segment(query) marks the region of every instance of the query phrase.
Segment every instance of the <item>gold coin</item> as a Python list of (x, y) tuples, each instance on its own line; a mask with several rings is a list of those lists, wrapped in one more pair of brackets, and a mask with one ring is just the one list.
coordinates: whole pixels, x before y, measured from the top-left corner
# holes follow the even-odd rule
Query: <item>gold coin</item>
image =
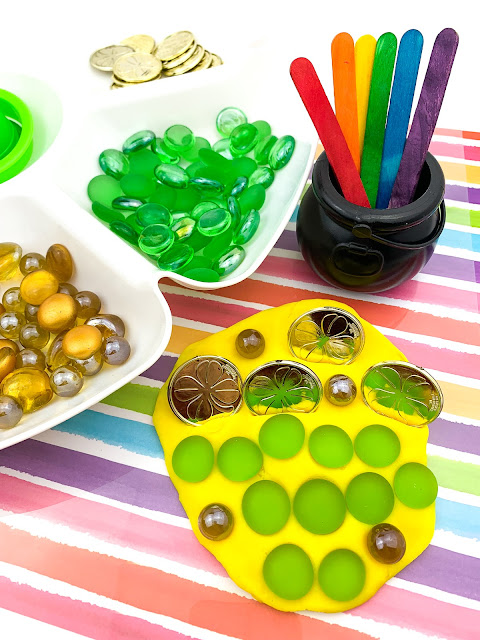
[(133, 47), (122, 45), (111, 45), (98, 50), (93, 53), (90, 58), (90, 63), (95, 69), (106, 71), (112, 71), (115, 61), (121, 56), (133, 52)]
[(121, 41), (120, 45), (125, 45), (130, 47), (136, 52), (152, 53), (155, 47), (155, 42), (154, 38), (148, 35), (141, 34), (129, 37)]
[(190, 71), (202, 60), (204, 54), (204, 50), (201, 45), (197, 45), (194, 53), (187, 61), (182, 64), (170, 69), (165, 70), (164, 73), (167, 76), (172, 76), (181, 75)]
[(192, 33), (188, 31), (180, 31), (167, 36), (157, 47), (156, 56), (163, 61), (168, 61), (179, 56), (185, 52), (191, 47), (195, 39)]
[(162, 64), (160, 60), (154, 56), (150, 54), (142, 52), (135, 52), (119, 57), (114, 64), (113, 71), (115, 77), (124, 82), (131, 83), (140, 83), (148, 81), (158, 77), (162, 70)]
[(221, 58), (216, 54), (212, 53), (211, 55), (212, 55), (211, 67), (219, 66), (223, 64), (223, 62)]
[(208, 68), (211, 64), (212, 60), (212, 54), (209, 52), (205, 50), (203, 56), (198, 65), (195, 66), (192, 70), (192, 71), (196, 71)]
[(124, 86), (119, 84), (118, 84), (114, 81), (113, 81), (110, 86), (111, 91), (112, 90), (116, 89), (121, 88)]
[[(183, 54), (169, 61), (163, 63), (163, 69), (171, 69), (182, 64), (188, 60), (192, 56), (195, 51), (196, 47), (196, 42), (194, 41), (193, 45)], [(157, 52), (154, 53), (157, 55)]]

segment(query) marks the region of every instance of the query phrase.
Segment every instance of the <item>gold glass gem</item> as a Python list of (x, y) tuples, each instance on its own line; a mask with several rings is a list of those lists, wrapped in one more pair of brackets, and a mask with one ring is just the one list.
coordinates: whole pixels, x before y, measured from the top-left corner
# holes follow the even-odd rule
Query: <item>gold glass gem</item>
[(101, 307), (101, 301), (97, 294), (91, 291), (81, 291), (76, 294), (75, 297), (78, 309), (78, 317), (82, 319), (89, 319), (98, 314)]
[(61, 293), (69, 295), (73, 297), (75, 297), (75, 296), (78, 292), (77, 288), (73, 285), (69, 283), (65, 282), (61, 282), (58, 289), (58, 293)]
[(37, 314), (37, 321), (40, 326), (49, 331), (55, 333), (72, 328), (75, 324), (77, 313), (77, 306), (75, 301), (69, 294), (57, 293), (49, 297), (39, 306)]
[(112, 314), (99, 314), (85, 321), (86, 325), (97, 327), (102, 333), (103, 337), (107, 337), (111, 335), (117, 335), (121, 337), (125, 336), (125, 325), (123, 321), (119, 316)]
[(314, 411), (322, 398), (322, 385), (316, 374), (305, 366), (295, 362), (285, 361), (274, 361), (266, 364), (251, 372), (245, 381), (244, 390), (244, 398), (248, 408), (256, 415), (270, 415), (287, 412), (309, 413)]
[(16, 355), (19, 351), (19, 348), (17, 344), (17, 343), (12, 340), (3, 338), (0, 338), (0, 349), (7, 347), (11, 348), (14, 352)]
[(73, 276), (73, 259), (68, 249), (63, 244), (55, 244), (50, 246), (46, 255), (46, 269), (55, 275), (60, 282), (67, 282)]
[(264, 352), (265, 346), (265, 340), (263, 335), (258, 331), (254, 329), (247, 329), (240, 332), (237, 337), (235, 344), (237, 352), (242, 356), (250, 359), (258, 357)]
[(157, 46), (155, 54), (161, 61), (169, 61), (179, 56), (185, 52), (191, 47), (195, 40), (194, 35), (189, 31), (179, 31), (168, 36), (161, 42)]
[(20, 291), (19, 287), (12, 287), (5, 291), (3, 295), (2, 300), (4, 311), (12, 311), (16, 312), (23, 313), (25, 308), (25, 301), (21, 298)]
[(93, 53), (90, 58), (90, 64), (96, 69), (104, 71), (112, 71), (114, 63), (119, 57), (129, 53), (133, 53), (134, 51), (133, 47), (122, 45), (112, 45), (105, 47), (98, 50)]
[(163, 72), (167, 76), (174, 76), (181, 75), (190, 71), (199, 64), (202, 59), (204, 54), (204, 50), (201, 45), (197, 45), (194, 52), (190, 58), (182, 64), (166, 70)]
[(360, 353), (364, 344), (364, 331), (358, 319), (350, 313), (341, 309), (325, 307), (313, 310), (299, 317), (290, 327), (288, 337), (290, 349), (295, 356), (306, 361), (342, 365), (352, 362)]
[(211, 53), (212, 57), (211, 65), (209, 66), (213, 67), (223, 65), (223, 60), (217, 54), (213, 53), (212, 54)]
[(0, 350), (0, 382), (10, 373), (15, 369), (16, 365), (16, 355), (14, 351), (9, 347), (2, 347)]
[(13, 397), (20, 405), (25, 413), (33, 412), (46, 405), (51, 399), (53, 395), (48, 375), (43, 371), (31, 367), (27, 367), (14, 370), (3, 380), (2, 393), (7, 396)]
[(19, 337), (20, 343), (26, 348), (36, 348), (41, 349), (46, 346), (50, 338), (49, 331), (42, 327), (37, 322), (30, 322), (23, 325), (20, 330)]
[(96, 327), (85, 325), (80, 325), (69, 330), (63, 338), (62, 349), (64, 353), (67, 357), (82, 360), (88, 359), (100, 349), (102, 344), (102, 334)]
[(208, 68), (211, 64), (212, 60), (212, 56), (210, 52), (204, 50), (204, 54), (202, 58), (198, 64), (191, 70), (193, 71), (197, 71), (202, 70)]
[(16, 368), (32, 367), (43, 371), (45, 369), (46, 361), (44, 353), (40, 350), (34, 347), (22, 349), (16, 356)]
[(0, 281), (8, 280), (14, 276), (17, 271), (22, 255), (22, 249), (18, 244), (11, 242), (0, 242)]
[(342, 374), (337, 374), (328, 379), (325, 385), (325, 396), (330, 403), (339, 406), (346, 406), (352, 403), (356, 399), (357, 389), (355, 383), (349, 376)]
[(376, 525), (369, 531), (367, 539), (367, 546), (370, 553), (374, 559), (383, 564), (393, 564), (399, 562), (404, 556), (406, 549), (406, 541), (401, 531), (396, 527), (388, 523), (382, 523)]
[(99, 372), (103, 365), (103, 360), (101, 352), (99, 350), (87, 359), (73, 359), (68, 363), (72, 368), (79, 372), (84, 376), (91, 376), (95, 375)]
[(63, 339), (67, 332), (68, 331), (63, 331), (55, 337), (50, 346), (48, 350), (46, 362), (49, 369), (53, 370), (61, 366), (67, 365), (70, 361), (63, 351), (62, 347), (63, 343)]
[(361, 387), (364, 403), (377, 413), (396, 420), (411, 426), (420, 427), (430, 423), (437, 418), (443, 407), (443, 396), (440, 386), (433, 377), (421, 368), (406, 362), (383, 362), (368, 369), (363, 377)]
[(198, 526), (200, 531), (204, 537), (210, 540), (217, 541), (223, 540), (229, 536), (233, 528), (233, 514), (225, 505), (219, 504), (210, 504), (203, 509), (200, 514), (198, 520)]
[(142, 34), (131, 36), (121, 41), (120, 44), (126, 46), (130, 47), (136, 52), (152, 53), (155, 47), (155, 41), (153, 37), (148, 35)]
[(46, 269), (46, 261), (44, 257), (40, 254), (33, 252), (29, 252), (31, 253), (24, 254), (20, 261), (19, 267), (23, 275), (26, 275), (31, 272), (40, 269)]
[(229, 361), (223, 358), (215, 356), (199, 356), (186, 362), (175, 371), (170, 379), (168, 389), (169, 402), (173, 411), (182, 421), (195, 425), (220, 415), (224, 416), (234, 414), (241, 405), (242, 399), (241, 389), (242, 383), (240, 374), (234, 365)]
[[(191, 47), (190, 47), (182, 54), (168, 61), (164, 61), (162, 64), (164, 69), (170, 69), (180, 65), (187, 61), (191, 57), (195, 51), (196, 47), (196, 42), (194, 41)], [(154, 55), (158, 57), (156, 51)]]
[(140, 52), (134, 52), (120, 57), (115, 62), (113, 68), (113, 73), (115, 77), (122, 81), (132, 83), (140, 83), (152, 80), (158, 77), (162, 70), (162, 64), (160, 60), (151, 54)]
[(19, 313), (15, 312), (4, 312), (0, 317), (0, 334), (1, 336), (10, 340), (17, 340), (19, 337), (21, 328), (25, 323), (25, 319), (23, 315)]
[(59, 283), (55, 275), (46, 270), (42, 269), (30, 273), (24, 277), (20, 285), (20, 292), (22, 297), (26, 303), (34, 305), (39, 305), (50, 296), (57, 292)]

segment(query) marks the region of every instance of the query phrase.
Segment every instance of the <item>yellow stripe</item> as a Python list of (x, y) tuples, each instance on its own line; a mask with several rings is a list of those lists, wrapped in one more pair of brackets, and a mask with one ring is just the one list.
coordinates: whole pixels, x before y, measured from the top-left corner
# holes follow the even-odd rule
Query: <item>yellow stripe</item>
[(440, 161), (440, 164), (444, 172), (446, 180), (449, 180), (467, 182), (473, 184), (480, 184), (480, 166), (467, 165), (458, 163), (454, 163), (446, 161)]

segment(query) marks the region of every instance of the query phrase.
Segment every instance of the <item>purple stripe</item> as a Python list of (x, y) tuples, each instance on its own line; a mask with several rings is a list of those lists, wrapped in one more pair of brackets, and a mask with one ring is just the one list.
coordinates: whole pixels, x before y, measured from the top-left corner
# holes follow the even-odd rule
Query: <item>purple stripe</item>
[(430, 545), (416, 560), (401, 571), (397, 576), (406, 580), (425, 585), (474, 600), (480, 600), (480, 559), (443, 549)]
[(479, 428), (468, 424), (450, 422), (442, 418), (437, 418), (429, 427), (429, 435), (428, 442), (432, 444), (477, 455), (480, 455), (480, 445)]
[(170, 356), (166, 355), (162, 355), (153, 365), (142, 374), (147, 377), (158, 381), (165, 382), (168, 378), (177, 360), (177, 357)]
[(459, 201), (466, 202), (473, 204), (480, 204), (480, 189), (473, 187), (469, 187), (458, 185), (453, 185), (447, 184), (445, 190), (445, 198)]
[(161, 511), (174, 515), (185, 517), (185, 513), (178, 499), (178, 495), (169, 477), (110, 461), (97, 457), (33, 440), (27, 440), (0, 452), (0, 465), (46, 479), (122, 502), (156, 511)]

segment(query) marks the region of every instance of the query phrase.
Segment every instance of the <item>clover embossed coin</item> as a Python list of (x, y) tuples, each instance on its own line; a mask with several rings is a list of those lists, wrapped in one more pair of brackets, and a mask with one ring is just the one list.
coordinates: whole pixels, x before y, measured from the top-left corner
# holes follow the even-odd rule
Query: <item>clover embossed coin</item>
[(90, 64), (96, 69), (104, 71), (112, 71), (115, 62), (119, 57), (129, 53), (133, 53), (134, 49), (130, 46), (122, 45), (110, 45), (94, 52), (90, 58)]
[(122, 56), (116, 60), (113, 66), (113, 72), (115, 77), (125, 82), (138, 83), (145, 82), (154, 79), (159, 76), (162, 70), (162, 64), (160, 60), (154, 56), (150, 54), (142, 52), (134, 52)]

